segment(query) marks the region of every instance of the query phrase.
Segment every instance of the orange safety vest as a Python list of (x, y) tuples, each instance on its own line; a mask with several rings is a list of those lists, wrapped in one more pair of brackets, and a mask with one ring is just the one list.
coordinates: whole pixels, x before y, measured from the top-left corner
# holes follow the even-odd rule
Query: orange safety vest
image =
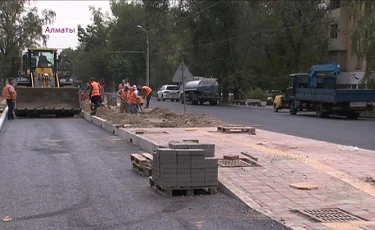
[(100, 93), (100, 85), (96, 82), (92, 82), (91, 84), (92, 88), (91, 97), (98, 96), (102, 95)]
[[(5, 87), (4, 94), (5, 98), (9, 100), (16, 99), (16, 92), (13, 86), (9, 84), (8, 83)], [(12, 87), (13, 91), (11, 94), (9, 91)]]
[(130, 90), (126, 91), (123, 89), (121, 90), (121, 94), (120, 98), (122, 103), (125, 102), (127, 102), (128, 98), (127, 100), (128, 93), (129, 95), (129, 91)]
[(131, 95), (133, 91), (133, 90), (130, 89), (127, 91), (126, 102), (129, 102), (130, 100)]
[(130, 103), (133, 104), (138, 104), (139, 100), (139, 95), (138, 98), (135, 94), (135, 90), (134, 89), (131, 93), (129, 100)]
[(100, 96), (104, 95), (104, 84), (98, 83), (99, 85), (99, 90), (100, 88), (99, 92), (100, 90)]
[(143, 86), (142, 89), (144, 92), (145, 97), (149, 96), (152, 92), (152, 89), (151, 88), (147, 86)]

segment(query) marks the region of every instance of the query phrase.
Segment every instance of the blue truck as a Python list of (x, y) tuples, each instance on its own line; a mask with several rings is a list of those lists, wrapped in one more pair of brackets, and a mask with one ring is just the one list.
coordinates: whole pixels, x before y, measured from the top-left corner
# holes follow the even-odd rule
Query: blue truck
[(313, 65), (310, 70), (310, 73), (291, 74), (289, 80), (289, 86), (286, 92), (286, 97), (290, 114), (295, 115), (301, 111), (315, 111), (317, 117), (324, 118), (334, 115), (345, 116), (349, 119), (357, 119), (361, 112), (373, 109), (373, 102), (375, 102), (375, 90), (371, 89), (342, 89), (338, 83), (337, 85), (337, 77), (340, 73), (340, 66), (337, 64), (327, 64), (323, 65)]

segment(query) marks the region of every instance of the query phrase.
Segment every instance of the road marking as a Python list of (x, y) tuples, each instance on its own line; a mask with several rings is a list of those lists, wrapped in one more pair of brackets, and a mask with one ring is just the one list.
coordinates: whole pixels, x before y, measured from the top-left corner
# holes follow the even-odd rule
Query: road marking
[(313, 159), (304, 157), (281, 150), (269, 148), (261, 145), (252, 144), (247, 142), (234, 139), (222, 134), (222, 135), (218, 134), (210, 133), (206, 131), (199, 130), (197, 131), (203, 134), (203, 135), (207, 135), (224, 141), (228, 141), (245, 146), (252, 148), (252, 149), (260, 151), (264, 153), (286, 157), (295, 160), (299, 161), (340, 180), (354, 187), (355, 188), (372, 196), (375, 197), (375, 187), (368, 183), (361, 181), (361, 180), (349, 175), (334, 168), (318, 161)]
[[(105, 141), (103, 140), (110, 141), (124, 141), (124, 139), (120, 138), (101, 138), (99, 139), (82, 139), (79, 141)], [(72, 139), (43, 139), (38, 141), (45, 142), (57, 142), (68, 141), (72, 141)]]

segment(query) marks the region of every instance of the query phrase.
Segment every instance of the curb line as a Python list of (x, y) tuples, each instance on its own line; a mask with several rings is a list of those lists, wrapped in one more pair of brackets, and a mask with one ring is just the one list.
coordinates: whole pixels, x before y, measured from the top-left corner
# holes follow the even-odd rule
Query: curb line
[(8, 111), (8, 107), (5, 107), (5, 108), (2, 113), (0, 117), (0, 131), (1, 131), (3, 126), (5, 123), (7, 119), (7, 115), (6, 117)]
[[(132, 132), (135, 128), (126, 129), (109, 123), (109, 122), (101, 118), (96, 116), (92, 116), (88, 113), (82, 111), (80, 117), (93, 124), (104, 129), (113, 134), (123, 138), (127, 141), (149, 153), (153, 153), (157, 148), (168, 148), (160, 144), (155, 143), (151, 140), (146, 137), (142, 137)], [(238, 200), (245, 204), (252, 209), (287, 227), (293, 229), (300, 230), (306, 228), (301, 228), (300, 226), (296, 226), (292, 223), (288, 223), (282, 222), (270, 211), (263, 208), (257, 203), (253, 200), (247, 196), (246, 197), (242, 197), (243, 192), (238, 189), (229, 181), (222, 175), (221, 175), (219, 170), (219, 179), (218, 190), (224, 194), (230, 197)]]

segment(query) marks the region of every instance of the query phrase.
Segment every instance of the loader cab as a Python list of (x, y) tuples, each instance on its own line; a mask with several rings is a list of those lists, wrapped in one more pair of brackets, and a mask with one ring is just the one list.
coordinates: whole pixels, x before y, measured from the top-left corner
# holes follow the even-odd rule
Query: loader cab
[[(57, 49), (37, 48), (30, 48), (26, 53), (24, 58), (26, 64), (25, 66), (27, 70), (30, 80), (29, 86), (34, 87), (60, 87), (58, 78), (56, 75), (56, 69), (58, 61)], [(43, 76), (46, 74), (48, 75), (48, 79)]]

